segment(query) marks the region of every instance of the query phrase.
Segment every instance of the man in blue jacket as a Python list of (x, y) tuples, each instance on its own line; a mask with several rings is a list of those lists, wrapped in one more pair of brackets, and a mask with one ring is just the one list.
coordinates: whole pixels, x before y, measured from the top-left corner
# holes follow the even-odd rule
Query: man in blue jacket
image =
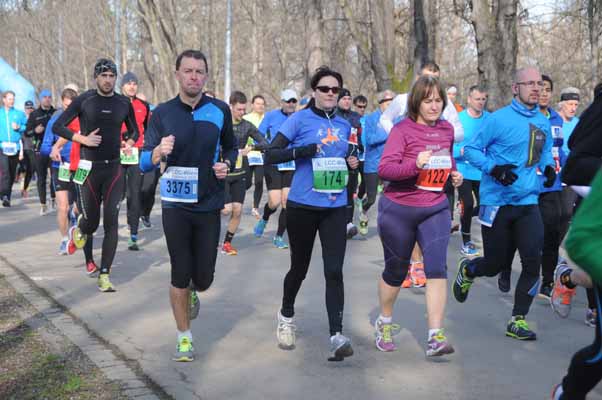
[(27, 121), (25, 113), (14, 108), (15, 93), (11, 91), (5, 91), (2, 98), (4, 107), (0, 108), (0, 197), (3, 207), (10, 207), (11, 193), (16, 174), (16, 170), (19, 159), (19, 153), (21, 149), (21, 137), (25, 129)]
[(386, 90), (377, 94), (377, 99), (379, 106), (377, 110), (365, 117), (365, 129), (362, 134), (362, 138), (365, 144), (364, 149), (365, 153), (364, 170), (364, 182), (366, 195), (362, 200), (362, 205), (359, 220), (359, 231), (361, 235), (367, 235), (368, 231), (368, 211), (375, 202), (377, 194), (378, 182), (378, 177), (377, 170), (384, 147), (388, 137), (388, 133), (380, 126), (380, 118), (382, 114), (387, 108), (396, 95), (390, 90)]
[(552, 139), (549, 120), (539, 111), (539, 98), (544, 84), (540, 72), (534, 67), (517, 70), (512, 87), (514, 97), (511, 104), (493, 113), (484, 123), (479, 131), (464, 147), (464, 157), (483, 172), (480, 190), (480, 206), (479, 219), (481, 223), (484, 248), (484, 257), (460, 260), (457, 277), (453, 285), (453, 292), (457, 302), (464, 302), (476, 277), (495, 276), (499, 273), (509, 248), (514, 245), (518, 248), (522, 265), (522, 271), (515, 292), (515, 300), (511, 318), (507, 326), (506, 335), (521, 340), (536, 340), (536, 334), (529, 327), (525, 319), (534, 297), (538, 293), (540, 264), (544, 230), (538, 203), (541, 184), (537, 171), (541, 169), (546, 179), (543, 186), (550, 187), (555, 183), (556, 175), (552, 153)]

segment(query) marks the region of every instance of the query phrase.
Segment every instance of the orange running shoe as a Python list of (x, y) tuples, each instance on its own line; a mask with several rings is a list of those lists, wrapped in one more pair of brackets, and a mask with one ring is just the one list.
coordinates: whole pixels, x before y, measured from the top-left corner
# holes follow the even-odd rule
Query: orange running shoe
[(410, 271), (411, 275), (412, 286), (417, 288), (426, 287), (427, 279), (424, 270), (424, 264), (421, 262), (417, 263), (411, 264), (412, 267)]
[(222, 248), (222, 252), (223, 254), (232, 255), (237, 255), (237, 250), (232, 246), (231, 242), (224, 242)]

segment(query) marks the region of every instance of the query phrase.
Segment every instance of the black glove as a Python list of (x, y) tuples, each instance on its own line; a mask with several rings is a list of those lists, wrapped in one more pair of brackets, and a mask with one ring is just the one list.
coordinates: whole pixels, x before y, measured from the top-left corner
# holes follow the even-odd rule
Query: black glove
[(490, 175), (496, 179), (499, 183), (505, 186), (512, 185), (518, 178), (517, 174), (511, 170), (517, 168), (517, 165), (507, 164), (503, 165), (497, 165), (491, 170)]
[(308, 144), (310, 145), (301, 146), (294, 149), (294, 159), (313, 157), (316, 154), (317, 150), (317, 144)]
[(545, 167), (544, 173), (543, 173), (546, 178), (546, 181), (542, 185), (546, 188), (552, 187), (554, 183), (556, 178), (556, 174), (555, 170), (551, 165), (550, 167), (549, 165)]

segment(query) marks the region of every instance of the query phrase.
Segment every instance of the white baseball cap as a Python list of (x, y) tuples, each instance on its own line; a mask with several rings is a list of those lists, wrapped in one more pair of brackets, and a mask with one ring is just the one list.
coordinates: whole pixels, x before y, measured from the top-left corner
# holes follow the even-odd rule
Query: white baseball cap
[(280, 95), (281, 100), (287, 101), (293, 99), (298, 100), (298, 96), (295, 90), (290, 89), (286, 89), (282, 91)]

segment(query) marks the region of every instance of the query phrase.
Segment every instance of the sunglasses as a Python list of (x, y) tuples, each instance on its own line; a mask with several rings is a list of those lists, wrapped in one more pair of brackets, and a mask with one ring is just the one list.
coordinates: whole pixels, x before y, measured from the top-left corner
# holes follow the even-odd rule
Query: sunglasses
[(362, 105), (358, 104), (357, 106), (356, 104), (356, 108), (360, 109), (364, 109), (368, 106), (366, 105)]
[(335, 95), (336, 95), (340, 92), (341, 88), (339, 87), (320, 86), (317, 86), (316, 89), (317, 90), (322, 93), (326, 94), (330, 92), (331, 92)]
[(288, 100), (284, 100), (284, 102), (290, 104), (290, 103), (295, 104), (297, 103), (297, 100), (293, 98), (292, 98)]

